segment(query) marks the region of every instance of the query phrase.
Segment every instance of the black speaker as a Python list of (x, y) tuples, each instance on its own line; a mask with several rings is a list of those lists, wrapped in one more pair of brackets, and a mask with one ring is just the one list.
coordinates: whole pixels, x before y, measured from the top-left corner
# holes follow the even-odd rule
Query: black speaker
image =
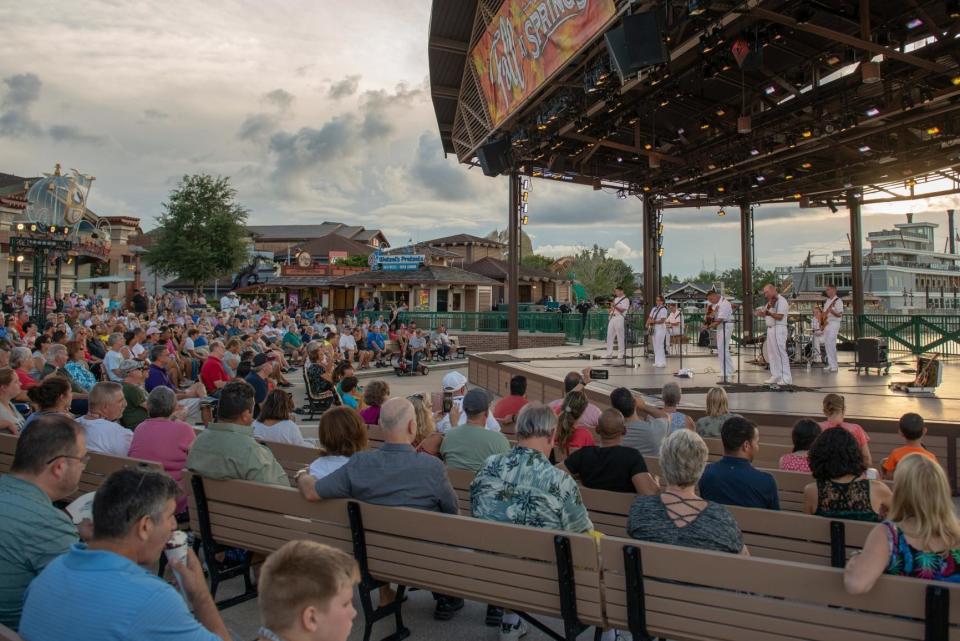
[(888, 363), (888, 343), (886, 338), (861, 338), (857, 340), (857, 364), (865, 364)]
[(507, 138), (501, 138), (489, 142), (480, 146), (477, 150), (477, 157), (480, 163), (484, 175), (491, 177), (499, 176), (507, 170), (509, 163), (508, 156), (510, 144)]
[(661, 33), (659, 15), (656, 10), (625, 16), (622, 25), (605, 33), (605, 40), (610, 57), (621, 81), (647, 67), (667, 62), (669, 58)]

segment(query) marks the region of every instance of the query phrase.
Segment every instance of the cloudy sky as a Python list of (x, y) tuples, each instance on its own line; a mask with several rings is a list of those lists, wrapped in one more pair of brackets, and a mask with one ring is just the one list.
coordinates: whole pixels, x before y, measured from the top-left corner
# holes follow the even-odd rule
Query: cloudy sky
[[(98, 176), (88, 205), (100, 214), (137, 216), (149, 230), (166, 196), (183, 174), (203, 172), (230, 176), (254, 224), (336, 221), (383, 229), (393, 244), (459, 232), (481, 234), (506, 226), (506, 179), (490, 179), (443, 156), (429, 95), (426, 47), (430, 0), (365, 0), (356, 3), (328, 0), (226, 0), (146, 2), (138, 0), (77, 0), (65, 11), (62, 1), (0, 2), (0, 21), (6, 28), (0, 43), (0, 172), (32, 176), (52, 169), (55, 162)], [(534, 181), (529, 232), (537, 250), (558, 256), (596, 242), (640, 269), (640, 201), (575, 186)], [(846, 245), (848, 227), (844, 213), (766, 206), (756, 212), (758, 261), (765, 266), (796, 263), (810, 251), (823, 254)], [(685, 275), (706, 268), (734, 266), (739, 260), (737, 215), (718, 218), (715, 210), (673, 210), (666, 213), (664, 270)], [(866, 231), (899, 222), (910, 206), (868, 210)], [(960, 203), (942, 200), (913, 206), (924, 218), (944, 223), (943, 209)]]

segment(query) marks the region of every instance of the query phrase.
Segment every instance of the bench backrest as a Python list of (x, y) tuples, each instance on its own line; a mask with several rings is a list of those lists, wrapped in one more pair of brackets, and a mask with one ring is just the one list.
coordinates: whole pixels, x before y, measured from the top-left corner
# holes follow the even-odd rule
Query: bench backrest
[(574, 598), (578, 619), (585, 624), (602, 625), (603, 619), (596, 542), (591, 536), (505, 524), (411, 509), (359, 504), (368, 560), (368, 570), (375, 579), (395, 582), (529, 613), (560, 617), (564, 598)]
[(461, 515), (471, 515), (470, 490), (470, 486), (475, 476), (475, 472), (468, 470), (463, 470), (447, 467), (446, 470), (448, 478), (458, 498), (458, 503)]
[(220, 481), (206, 478), (184, 470), (184, 481), (189, 497), (191, 530), (200, 533), (205, 540), (267, 554), (277, 549), (289, 540), (310, 539), (330, 545), (352, 554), (353, 550), (349, 520), (345, 500), (327, 500), (316, 503), (305, 502), (296, 489), (238, 480)]
[[(760, 470), (772, 474), (777, 484), (781, 510), (788, 512), (803, 512), (803, 493), (807, 484), (814, 482), (813, 476), (806, 473), (786, 471), (773, 468), (765, 468), (761, 465), (754, 465)], [(654, 457), (643, 457), (650, 473), (656, 476), (661, 476), (661, 471), (659, 459)], [(893, 487), (892, 481), (883, 481), (892, 491)]]
[[(792, 452), (793, 448), (789, 445), (765, 442), (761, 432), (761, 445), (759, 453), (754, 462), (755, 466), (759, 467), (775, 469), (779, 467), (779, 460), (782, 455)], [(704, 438), (703, 440), (707, 445), (709, 453), (709, 460), (715, 460), (722, 457), (724, 453), (722, 442), (720, 438)]]
[(12, 630), (1, 624), (0, 625), (0, 641), (23, 641), (22, 637)]
[(940, 639), (955, 638), (959, 631), (954, 627), (960, 620), (960, 603), (947, 597), (947, 585), (901, 577), (883, 576), (867, 595), (851, 596), (844, 591), (840, 569), (648, 543), (611, 537), (601, 541), (601, 552), (607, 621), (610, 627), (632, 630), (636, 639), (643, 633), (670, 638), (735, 639), (746, 641), (771, 641), (785, 639)]
[(262, 441), (271, 451), (278, 462), (287, 474), (291, 482), (297, 471), (309, 465), (319, 456), (319, 452), (316, 448), (269, 441)]
[[(65, 500), (70, 501), (83, 494), (97, 490), (106, 478), (115, 471), (122, 469), (134, 467), (142, 467), (163, 472), (163, 466), (158, 462), (150, 461), (128, 457), (123, 457), (93, 452), (89, 452), (90, 459), (81, 475), (77, 491)], [(0, 434), (0, 475), (9, 472), (15, 453), (18, 437), (7, 434)]]

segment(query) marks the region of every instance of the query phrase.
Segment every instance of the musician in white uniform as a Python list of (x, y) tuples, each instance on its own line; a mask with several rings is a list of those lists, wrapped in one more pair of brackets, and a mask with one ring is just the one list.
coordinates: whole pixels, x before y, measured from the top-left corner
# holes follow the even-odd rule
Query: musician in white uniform
[[(672, 350), (670, 348), (674, 342), (672, 337), (677, 336), (682, 336), (684, 331), (683, 322), (683, 316), (676, 303), (668, 303), (669, 315), (666, 322), (668, 336), (667, 338), (668, 352)], [(678, 350), (680, 347), (679, 339), (676, 344)]]
[(658, 296), (656, 300), (656, 305), (651, 311), (646, 323), (648, 328), (652, 328), (652, 336), (654, 355), (654, 368), (662, 368), (666, 367), (666, 363), (667, 319), (669, 314), (663, 296)]
[(828, 372), (838, 372), (837, 347), (837, 340), (843, 313), (843, 303), (837, 294), (837, 287), (829, 284), (826, 289), (827, 300), (824, 304), (824, 316), (826, 320), (824, 327), (824, 340), (826, 351)]
[(792, 375), (786, 345), (788, 334), (787, 326), (789, 307), (788, 301), (778, 293), (775, 285), (769, 284), (764, 287), (763, 292), (768, 301), (765, 306), (757, 310), (757, 316), (765, 319), (767, 330), (767, 336), (766, 340), (771, 376), (765, 381), (769, 384), (775, 384), (788, 385), (792, 384)]
[(715, 291), (710, 291), (707, 296), (710, 306), (712, 321), (708, 327), (715, 330), (720, 370), (720, 375), (724, 378), (731, 376), (735, 370), (729, 349), (729, 345), (734, 326), (733, 308), (730, 302)]
[(609, 317), (607, 331), (607, 339), (606, 358), (610, 359), (613, 358), (613, 349), (614, 341), (616, 338), (618, 350), (618, 358), (622, 359), (625, 358), (625, 317), (630, 305), (629, 299), (625, 296), (622, 288), (616, 287), (614, 297), (609, 306)]
[(824, 329), (822, 325), (821, 318), (823, 311), (818, 305), (815, 305), (813, 311), (811, 319), (811, 327), (812, 335), (810, 361), (818, 364), (822, 362), (822, 347), (824, 343)]

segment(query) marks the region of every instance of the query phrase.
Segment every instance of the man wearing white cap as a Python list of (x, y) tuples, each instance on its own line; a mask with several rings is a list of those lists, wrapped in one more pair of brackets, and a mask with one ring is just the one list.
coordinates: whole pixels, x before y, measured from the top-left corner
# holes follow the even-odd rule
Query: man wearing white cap
[[(463, 374), (457, 371), (450, 371), (442, 378), (442, 385), (444, 398), (452, 398), (452, 411), (445, 414), (437, 423), (437, 430), (444, 434), (453, 427), (450, 414), (454, 414), (456, 418), (456, 425), (464, 425), (467, 421), (467, 417), (462, 408), (463, 399), (466, 391), (467, 379)], [(485, 425), (486, 429), (496, 432), (501, 432), (500, 425), (489, 411), (488, 411)]]

